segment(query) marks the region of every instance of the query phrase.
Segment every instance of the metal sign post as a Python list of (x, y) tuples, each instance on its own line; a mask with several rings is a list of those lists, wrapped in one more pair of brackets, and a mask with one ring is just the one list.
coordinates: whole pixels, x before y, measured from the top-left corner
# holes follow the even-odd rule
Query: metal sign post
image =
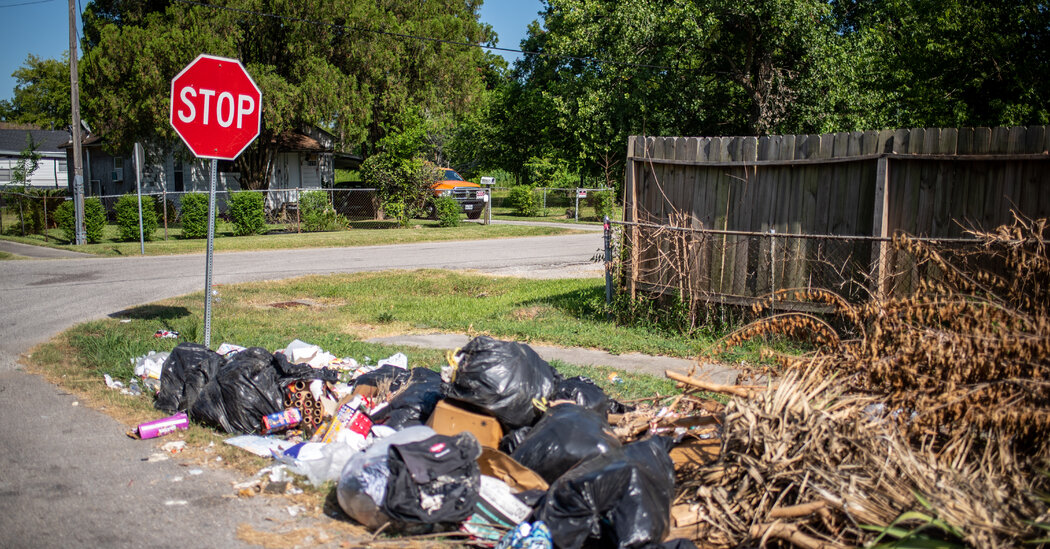
[(217, 160), (212, 159), (210, 168), (209, 191), (209, 208), (207, 242), (206, 267), (206, 294), (205, 317), (205, 346), (210, 348), (212, 296), (213, 297), (212, 283), (215, 216), (217, 166)]
[(142, 205), (141, 183), (142, 173), (142, 165), (144, 161), (144, 151), (142, 145), (137, 142), (134, 145), (134, 158), (136, 173), (136, 180), (138, 204), (138, 215), (140, 238), (140, 255), (144, 255), (144, 235)]

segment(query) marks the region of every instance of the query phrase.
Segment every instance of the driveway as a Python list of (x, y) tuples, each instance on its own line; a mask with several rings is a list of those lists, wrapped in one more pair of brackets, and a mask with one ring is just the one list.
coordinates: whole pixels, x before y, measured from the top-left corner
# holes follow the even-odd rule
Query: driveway
[[(0, 439), (0, 547), (245, 547), (235, 534), (239, 526), (266, 530), (292, 520), (287, 511), (260, 498), (231, 498), (232, 473), (210, 468), (194, 475), (175, 461), (148, 461), (161, 442), (131, 440), (123, 434), (127, 427), (98, 412), (86, 409), (52, 385), (17, 370), (17, 357), (75, 324), (109, 315), (130, 307), (204, 289), (204, 254), (185, 256), (0, 261)], [(578, 235), (350, 248), (285, 250), (216, 254), (213, 283), (222, 284), (289, 278), (304, 275), (421, 268), (471, 269), (498, 274), (551, 277), (600, 276), (600, 265), (590, 261), (603, 244), (601, 233)]]

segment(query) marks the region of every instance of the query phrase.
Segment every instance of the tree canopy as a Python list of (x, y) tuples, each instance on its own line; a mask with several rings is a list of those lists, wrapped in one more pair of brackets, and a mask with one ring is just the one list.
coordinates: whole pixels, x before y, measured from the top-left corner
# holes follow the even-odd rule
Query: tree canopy
[(628, 135), (751, 135), (869, 130), (889, 127), (1047, 124), (1050, 120), (1050, 8), (1045, 1), (969, 2), (962, 0), (891, 0), (884, 2), (842, 0), (548, 0), (521, 45), (529, 53), (517, 62), (489, 108), (489, 124), (501, 129), (492, 165), (520, 174), (530, 156), (553, 156), (566, 161), (582, 172), (597, 173), (610, 154), (623, 157)]
[(177, 138), (167, 121), (169, 80), (201, 52), (240, 59), (263, 92), (263, 118), (260, 138), (237, 160), (245, 188), (265, 187), (280, 133), (311, 123), (333, 132), (341, 149), (362, 148), (365, 152), (390, 131), (397, 131), (402, 112), (415, 107), (433, 117), (458, 116), (467, 113), (483, 89), (482, 51), (475, 48), (407, 37), (413, 35), (476, 44), (490, 41), (491, 28), (477, 21), (480, 1), (443, 0), (424, 2), (345, 0), (302, 2), (290, 0), (229, 0), (203, 5), (161, 1), (140, 3), (112, 0), (91, 4), (85, 17), (85, 40), (90, 46), (83, 60), (84, 107), (113, 148), (126, 148), (135, 140), (149, 139), (174, 144)]
[(13, 97), (10, 101), (0, 101), (0, 120), (31, 125), (48, 129), (59, 129), (68, 127), (71, 121), (71, 102), (68, 54), (64, 54), (62, 60), (44, 59), (29, 53), (23, 65), (12, 74), (16, 82)]

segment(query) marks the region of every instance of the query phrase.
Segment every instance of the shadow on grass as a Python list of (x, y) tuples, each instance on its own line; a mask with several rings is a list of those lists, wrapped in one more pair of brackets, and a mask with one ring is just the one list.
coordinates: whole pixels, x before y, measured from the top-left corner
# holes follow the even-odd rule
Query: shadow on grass
[(187, 308), (179, 306), (143, 305), (116, 312), (109, 315), (111, 318), (120, 319), (128, 319), (151, 320), (169, 321), (190, 316), (191, 312)]

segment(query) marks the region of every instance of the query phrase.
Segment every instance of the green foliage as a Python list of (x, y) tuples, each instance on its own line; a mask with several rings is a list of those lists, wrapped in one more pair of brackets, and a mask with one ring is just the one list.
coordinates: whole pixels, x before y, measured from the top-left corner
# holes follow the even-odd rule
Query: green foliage
[[(96, 122), (112, 148), (127, 150), (135, 140), (175, 140), (168, 120), (168, 104), (155, 98), (168, 96), (170, 78), (202, 52), (240, 59), (262, 91), (262, 134), (236, 161), (244, 189), (259, 189), (267, 185), (266, 169), (281, 132), (299, 129), (302, 124), (316, 124), (337, 135), (337, 150), (351, 150), (364, 143), (366, 153), (388, 133), (399, 130), (401, 114), (415, 107), (435, 119), (454, 118), (470, 111), (484, 86), (483, 53), (479, 48), (450, 47), (444, 44), (405, 39), (401, 34), (434, 37), (481, 45), (495, 39), (490, 26), (479, 21), (479, 3), (453, 0), (375, 2), (370, 0), (335, 0), (323, 3), (277, 0), (263, 4), (250, 0), (229, 0), (222, 7), (172, 2), (120, 2), (111, 0), (87, 3), (84, 17), (85, 53), (82, 66), (85, 117)], [(241, 11), (262, 10), (277, 17), (263, 17)], [(385, 32), (359, 32), (351, 29), (381, 29)], [(338, 25), (312, 24), (307, 21), (330, 22)]]
[(372, 156), (365, 160), (361, 167), (362, 176), (366, 184), (377, 189), (377, 194), (382, 202), (385, 214), (398, 220), (402, 226), (407, 226), (410, 219), (423, 216), (433, 195), (431, 187), (439, 178), (438, 170), (432, 165), (417, 157), (409, 159), (400, 158), (390, 153), (383, 152)]
[(568, 165), (565, 161), (557, 159), (532, 157), (525, 163), (524, 168), (528, 183), (533, 186), (537, 187), (560, 188), (575, 188), (579, 180), (578, 176), (570, 172)]
[(538, 215), (538, 206), (535, 194), (532, 187), (527, 185), (520, 185), (512, 188), (509, 193), (508, 200), (516, 215), (528, 217), (532, 217)]
[(181, 201), (181, 210), (182, 238), (206, 238), (208, 231), (208, 216), (209, 198), (207, 193), (189, 193), (182, 196)]
[(588, 205), (594, 209), (595, 216), (598, 220), (602, 220), (607, 216), (612, 218), (615, 207), (615, 198), (613, 190), (603, 190), (599, 191), (593, 191), (589, 192), (586, 200)]
[(12, 191), (5, 201), (13, 211), (17, 213), (19, 220), (17, 227), (22, 235), (43, 233), (52, 223), (54, 213), (64, 198), (65, 189), (39, 189), (29, 186), (30, 180), (39, 166), (41, 155), (36, 151), (37, 145), (27, 131), (26, 138), (26, 145), (11, 171), (11, 183), (3, 190)]
[[(84, 202), (84, 218), (87, 243), (97, 243), (101, 241), (106, 223), (106, 214), (105, 209), (98, 197), (87, 197)], [(73, 200), (66, 200), (56, 209), (54, 217), (57, 225), (62, 231), (67, 240), (71, 243), (75, 243), (75, 206)]]
[(46, 129), (60, 129), (69, 125), (71, 118), (71, 99), (68, 54), (64, 52), (62, 60), (45, 59), (29, 54), (21, 67), (14, 71), (15, 86), (13, 97), (4, 112), (0, 112), (0, 120), (34, 125)]
[(228, 205), (230, 218), (234, 225), (234, 234), (238, 236), (261, 234), (266, 232), (264, 199), (262, 192), (242, 191), (231, 193)]
[(436, 217), (441, 227), (456, 227), (460, 225), (461, 217), (461, 209), (459, 203), (450, 197), (439, 197), (434, 200), (433, 204), (435, 209)]
[[(139, 240), (139, 201), (137, 195), (125, 194), (120, 197), (115, 206), (116, 220), (120, 239), (126, 241)], [(156, 212), (153, 202), (147, 197), (142, 208), (142, 233), (144, 240), (151, 241), (158, 225)]]
[(307, 191), (300, 194), (299, 205), (303, 231), (310, 232), (341, 230), (347, 228), (349, 223), (347, 219), (335, 212), (327, 191)]

